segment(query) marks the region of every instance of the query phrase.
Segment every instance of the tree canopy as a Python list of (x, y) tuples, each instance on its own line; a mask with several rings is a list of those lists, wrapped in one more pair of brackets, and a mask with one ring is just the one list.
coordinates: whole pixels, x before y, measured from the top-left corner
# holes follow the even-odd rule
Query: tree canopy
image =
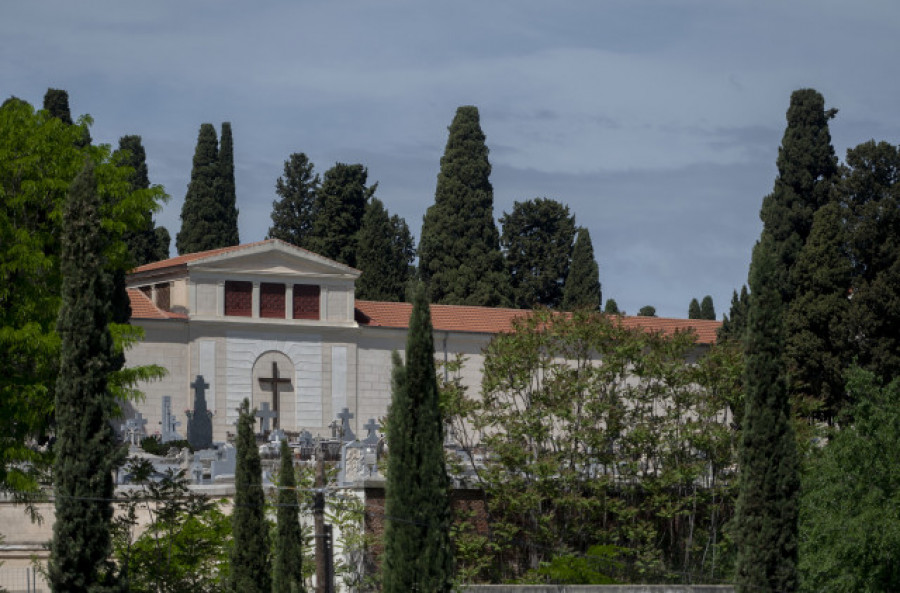
[(316, 194), (316, 215), (309, 244), (309, 250), (352, 267), (357, 267), (358, 237), (368, 201), (375, 192), (377, 185), (367, 186), (368, 169), (360, 164), (336, 163), (332, 168), (325, 172), (323, 181)]
[(412, 278), (415, 251), (413, 239), (405, 220), (397, 215), (391, 216), (379, 199), (373, 197), (367, 205), (358, 237), (357, 268), (361, 270), (362, 274), (356, 284), (356, 297), (360, 299), (395, 302), (405, 301), (407, 289)]
[(599, 276), (599, 268), (596, 261), (589, 231), (585, 228), (580, 228), (573, 248), (571, 261), (563, 292), (562, 309), (570, 311), (583, 308), (594, 311), (600, 308), (602, 302), (602, 294)]
[(276, 194), (280, 197), (273, 202), (272, 221), (267, 237), (279, 239), (300, 247), (309, 248), (316, 216), (316, 198), (320, 183), (319, 175), (314, 172), (314, 166), (305, 153), (292, 153), (284, 163), (284, 174), (276, 180)]

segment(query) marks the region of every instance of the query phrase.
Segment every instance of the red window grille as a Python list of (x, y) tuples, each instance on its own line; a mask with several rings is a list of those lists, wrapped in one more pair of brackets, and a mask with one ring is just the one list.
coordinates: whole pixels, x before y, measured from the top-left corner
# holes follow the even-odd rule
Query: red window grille
[(171, 284), (165, 283), (156, 285), (156, 304), (158, 308), (164, 311), (169, 311), (171, 308), (170, 285)]
[(252, 315), (252, 282), (246, 281), (225, 281), (225, 315), (232, 316), (243, 316), (248, 317)]
[(266, 318), (285, 318), (285, 285), (276, 283), (261, 283), (260, 288), (260, 316)]
[(293, 288), (293, 319), (319, 319), (320, 286), (316, 285), (295, 284)]

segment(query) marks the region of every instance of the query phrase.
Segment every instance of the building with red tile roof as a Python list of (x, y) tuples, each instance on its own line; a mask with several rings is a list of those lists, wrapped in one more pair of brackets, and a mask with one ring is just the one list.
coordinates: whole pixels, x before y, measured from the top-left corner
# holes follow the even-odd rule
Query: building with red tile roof
[[(274, 425), (285, 430), (329, 434), (332, 421), (345, 409), (353, 416), (348, 423), (357, 435), (364, 434), (363, 425), (370, 419), (383, 418), (390, 400), (391, 351), (403, 351), (412, 306), (407, 303), (356, 301), (353, 286), (361, 272), (277, 239), (183, 255), (138, 267), (129, 274), (128, 284), (133, 323), (143, 328), (146, 339), (127, 353), (129, 364), (160, 364), (169, 371), (162, 380), (141, 385), (147, 399), (130, 405), (149, 420), (150, 433), (160, 427), (162, 398), (169, 395), (173, 411), (193, 408), (193, 387), (201, 378), (213, 416), (214, 438), (222, 441), (232, 429), (238, 405), (245, 397), (258, 409), (264, 404), (275, 411)], [(514, 321), (531, 314), (525, 310), (465, 306), (433, 305), (431, 310), (437, 358), (447, 360), (460, 354), (467, 359), (460, 378), (471, 389), (479, 389), (484, 348), (497, 333), (512, 331)], [(719, 322), (642, 317), (620, 317), (622, 325), (666, 334), (693, 331), (701, 349), (714, 343)]]

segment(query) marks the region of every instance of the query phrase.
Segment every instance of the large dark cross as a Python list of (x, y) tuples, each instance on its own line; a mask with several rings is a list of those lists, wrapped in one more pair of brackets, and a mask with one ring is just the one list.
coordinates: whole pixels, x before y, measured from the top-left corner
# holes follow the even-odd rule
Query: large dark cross
[(279, 428), (279, 413), (280, 409), (279, 402), (279, 385), (282, 384), (290, 385), (290, 378), (280, 378), (277, 362), (272, 361), (272, 377), (266, 378), (260, 377), (259, 382), (264, 386), (269, 386), (272, 390), (272, 409), (276, 414), (273, 420), (273, 430)]
[(205, 390), (211, 386), (207, 383), (206, 383), (202, 375), (197, 375), (195, 382), (191, 383), (190, 387), (195, 390), (196, 393), (195, 398), (205, 398)]

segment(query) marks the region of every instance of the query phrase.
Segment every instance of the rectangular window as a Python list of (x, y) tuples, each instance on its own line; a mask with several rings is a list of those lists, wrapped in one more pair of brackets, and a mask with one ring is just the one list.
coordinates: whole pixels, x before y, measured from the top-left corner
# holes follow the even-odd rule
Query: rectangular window
[(269, 318), (285, 318), (285, 285), (274, 283), (261, 283), (260, 288), (260, 317)]
[(241, 316), (248, 317), (252, 316), (252, 282), (246, 281), (225, 281), (225, 315), (230, 316)]
[(158, 284), (155, 286), (156, 290), (156, 304), (158, 308), (164, 311), (169, 311), (171, 308), (170, 285), (168, 282), (163, 284)]
[(293, 319), (319, 319), (320, 286), (316, 285), (296, 284), (293, 287)]

